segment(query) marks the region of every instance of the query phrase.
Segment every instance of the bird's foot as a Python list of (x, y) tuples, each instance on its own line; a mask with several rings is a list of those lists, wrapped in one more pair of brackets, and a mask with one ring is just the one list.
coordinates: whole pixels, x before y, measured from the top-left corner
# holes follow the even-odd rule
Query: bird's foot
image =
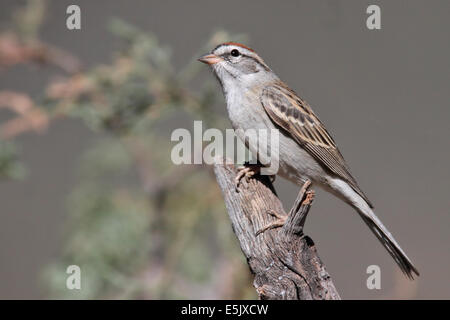
[(244, 178), (248, 183), (250, 178), (252, 178), (255, 174), (259, 174), (260, 172), (261, 166), (257, 164), (255, 165), (250, 164), (246, 164), (246, 165), (238, 167), (237, 170), (238, 172), (235, 178), (235, 186), (237, 192), (238, 190), (240, 185), (240, 181)]
[(257, 231), (255, 235), (257, 236), (262, 233), (263, 233), (268, 230), (281, 227), (285, 224), (288, 216), (284, 214), (282, 215), (275, 211), (271, 210), (270, 209), (267, 213), (276, 218), (278, 219), (268, 224), (259, 230)]

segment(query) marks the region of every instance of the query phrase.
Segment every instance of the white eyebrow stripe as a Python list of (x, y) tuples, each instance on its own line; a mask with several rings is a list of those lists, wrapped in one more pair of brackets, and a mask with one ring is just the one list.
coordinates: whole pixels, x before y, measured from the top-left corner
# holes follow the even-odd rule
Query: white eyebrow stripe
[(228, 52), (231, 52), (231, 50), (235, 49), (244, 54), (250, 56), (255, 55), (255, 53), (243, 47), (235, 45), (226, 45), (222, 44), (212, 50), (212, 53), (217, 55), (221, 55)]

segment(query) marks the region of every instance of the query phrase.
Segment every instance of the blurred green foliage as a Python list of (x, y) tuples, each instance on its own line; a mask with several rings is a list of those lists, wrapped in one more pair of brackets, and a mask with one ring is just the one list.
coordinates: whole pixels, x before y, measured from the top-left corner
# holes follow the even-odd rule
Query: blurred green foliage
[(25, 168), (19, 159), (17, 152), (17, 148), (12, 142), (6, 141), (0, 141), (0, 178), (7, 179), (20, 179), (24, 178), (25, 172)]
[[(223, 200), (210, 168), (203, 166), (174, 166), (170, 160), (170, 125), (182, 119), (188, 128), (194, 119), (204, 120), (204, 126), (224, 128), (226, 121), (213, 110), (216, 103), (218, 90), (211, 85), (196, 90), (188, 86), (199, 76), (200, 64), (193, 58), (182, 70), (175, 70), (171, 61), (170, 49), (160, 44), (156, 37), (118, 19), (112, 19), (109, 27), (122, 43), (121, 51), (111, 54), (111, 61), (82, 71), (78, 70), (59, 77), (56, 82), (49, 83), (45, 92), (34, 100), (35, 108), (50, 121), (68, 117), (80, 120), (98, 135), (81, 159), (79, 169), (79, 181), (67, 200), (67, 217), (60, 257), (44, 270), (43, 279), (50, 297), (68, 299), (131, 298), (255, 298), (247, 266), (239, 250), (224, 208)], [(44, 21), (45, 1), (30, 1), (16, 15), (11, 31), (17, 38), (19, 43), (26, 47), (29, 41), (43, 45), (38, 38), (40, 24)], [(12, 143), (4, 137), (0, 144), (0, 178), (17, 178), (24, 174)], [(78, 265), (81, 269), (81, 290), (67, 290), (66, 285), (68, 265)], [(199, 50), (199, 54), (223, 41), (242, 38), (219, 31)], [(52, 63), (51, 57), (43, 60)]]

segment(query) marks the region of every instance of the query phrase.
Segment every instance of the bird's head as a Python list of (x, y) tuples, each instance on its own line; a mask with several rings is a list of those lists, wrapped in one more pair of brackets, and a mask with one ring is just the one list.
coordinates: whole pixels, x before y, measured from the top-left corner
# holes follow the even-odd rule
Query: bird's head
[(248, 87), (273, 81), (276, 77), (272, 71), (258, 55), (255, 51), (244, 45), (233, 42), (228, 42), (220, 45), (215, 48), (208, 54), (204, 55), (198, 59), (200, 61), (211, 66), (215, 74), (224, 88), (237, 85), (239, 86)]

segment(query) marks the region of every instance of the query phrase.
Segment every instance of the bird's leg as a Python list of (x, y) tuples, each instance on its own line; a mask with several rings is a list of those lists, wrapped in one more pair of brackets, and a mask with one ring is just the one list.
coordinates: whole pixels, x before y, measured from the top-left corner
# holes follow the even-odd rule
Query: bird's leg
[(239, 187), (242, 179), (243, 178), (245, 178), (248, 183), (249, 179), (255, 175), (260, 173), (261, 165), (259, 164), (247, 164), (247, 163), (243, 165), (245, 166), (241, 166), (237, 168), (238, 173), (237, 174), (235, 178), (235, 186), (237, 191)]
[(267, 213), (276, 218), (278, 219), (268, 224), (259, 230), (257, 231), (255, 235), (257, 236), (262, 233), (268, 230), (281, 227), (285, 224), (288, 216), (283, 214), (284, 215), (282, 215), (277, 212), (273, 210), (268, 210)]

